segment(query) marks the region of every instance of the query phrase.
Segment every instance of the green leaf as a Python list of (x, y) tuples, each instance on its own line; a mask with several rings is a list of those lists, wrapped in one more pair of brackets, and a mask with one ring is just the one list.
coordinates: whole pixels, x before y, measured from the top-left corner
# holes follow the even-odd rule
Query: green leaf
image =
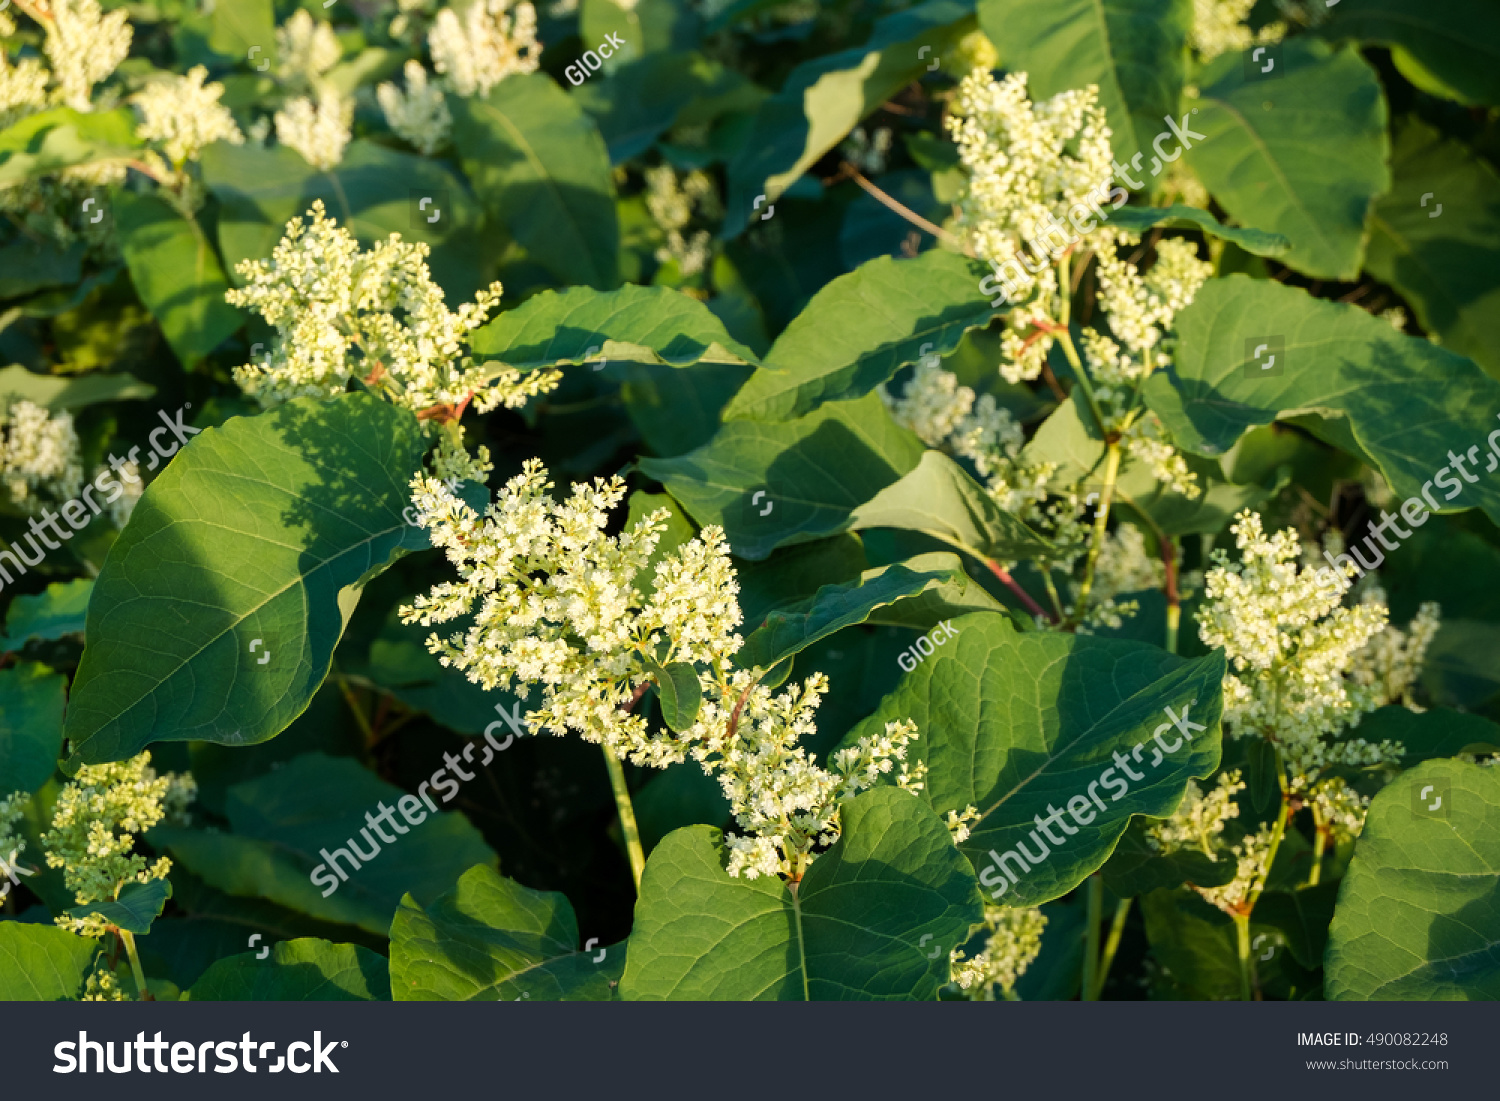
[(19, 650), (30, 640), (51, 641), (73, 634), (83, 634), (88, 604), (92, 593), (94, 582), (92, 578), (79, 578), (72, 581), (52, 583), (40, 594), (25, 594), (15, 597), (8, 610), (5, 622), (5, 636), (0, 636), (0, 653)]
[(906, 562), (867, 570), (853, 582), (821, 587), (813, 597), (789, 608), (771, 612), (763, 625), (750, 634), (735, 659), (744, 668), (769, 668), (844, 628), (869, 621), (877, 610), (943, 586), (961, 584), (966, 576), (956, 555), (935, 553), (916, 557)]
[(1500, 997), (1500, 962), (1495, 949), (1495, 930), (1500, 927), (1500, 771), (1449, 760), (1432, 760), (1402, 775), (1374, 798), (1338, 898), (1325, 959), (1326, 993), (1329, 1000), (1494, 1000)]
[(1387, 109), (1376, 73), (1353, 49), (1335, 52), (1318, 40), (1300, 36), (1281, 44), (1280, 78), (1246, 82), (1241, 52), (1226, 53), (1211, 63), (1202, 76), (1202, 93), (1190, 126), (1206, 136), (1185, 154), (1194, 171), (1224, 209), (1241, 223), (1282, 234), (1292, 242), (1282, 261), (1299, 271), (1318, 278), (1354, 279), (1360, 271), (1368, 216), (1375, 198), (1389, 189)]
[(135, 133), (135, 115), (129, 108), (83, 113), (63, 106), (30, 115), (0, 132), (0, 187), (10, 186), (56, 173), (65, 168), (133, 157), (141, 144)]
[(450, 1001), (540, 1000), (609, 1001), (625, 964), (625, 944), (616, 944), (594, 951), (597, 939), (590, 939), (582, 952), (578, 947), (580, 935), (573, 909), (562, 893), (531, 890), (483, 866), (466, 871), (452, 891), (425, 908), (409, 895), (403, 899), (391, 927), (391, 971), (393, 996), (399, 1001), (437, 1000)]
[(743, 365), (699, 363), (686, 371), (665, 365), (628, 362), (608, 368), (606, 377), (623, 377), (619, 395), (647, 450), (662, 458), (680, 455), (708, 444), (721, 425), (721, 411), (751, 376), (752, 368)]
[(756, 373), (724, 411), (727, 419), (784, 420), (805, 414), (825, 401), (862, 397), (892, 377), (901, 368), (928, 354), (951, 354), (966, 331), (987, 324), (995, 313), (977, 287), (984, 273), (967, 258), (941, 250), (931, 250), (907, 261), (881, 256), (826, 285), (782, 333), (764, 359), (764, 369)]
[(127, 374), (93, 374), (63, 377), (33, 373), (19, 364), (0, 369), (0, 407), (22, 399), (42, 406), (53, 412), (77, 409), (102, 402), (148, 398), (155, 394), (155, 388)]
[(598, 291), (588, 287), (572, 287), (562, 291), (544, 291), (474, 331), (470, 344), (477, 358), (492, 357), (522, 370), (616, 360), (685, 367), (699, 363), (728, 364), (755, 364), (759, 361), (752, 350), (729, 336), (720, 320), (701, 302), (673, 288), (627, 285), (611, 291)]
[(1338, 882), (1323, 882), (1313, 886), (1290, 891), (1267, 891), (1257, 901), (1254, 913), (1256, 923), (1280, 929), (1283, 942), (1301, 966), (1313, 970), (1322, 966), (1330, 922), (1335, 911), (1335, 902), (1339, 887)]
[(1252, 228), (1225, 226), (1208, 211), (1180, 204), (1165, 207), (1126, 206), (1110, 214), (1108, 220), (1109, 227), (1143, 235), (1145, 231), (1158, 226), (1170, 228), (1197, 228), (1209, 236), (1232, 242), (1248, 252), (1262, 256), (1280, 257), (1289, 250), (1291, 242), (1283, 235)]
[[(1003, 905), (1032, 906), (1064, 895), (1107, 861), (1133, 815), (1168, 817), (1180, 803), (1189, 779), (1207, 777), (1220, 764), (1223, 656), (1220, 652), (1189, 662), (1146, 644), (1045, 632), (1018, 633), (1006, 616), (980, 613), (954, 621), (957, 637), (948, 639), (942, 659), (919, 662), (871, 716), (848, 733), (845, 745), (882, 730), (889, 721), (913, 720), (922, 734), (908, 755), (927, 762), (928, 777), (920, 797), (940, 815), (974, 805), (982, 815), (961, 847), (977, 867), (987, 894)], [(1205, 729), (1174, 727), (1171, 714)], [(1045, 833), (1035, 825), (1037, 817), (1051, 823)]]
[(237, 955), (216, 962), (195, 982), (183, 1000), (208, 1001), (387, 1001), (391, 999), (390, 976), (386, 959), (364, 946), (334, 943), (311, 937), (274, 943), (267, 959), (259, 959), (259, 952)]
[(185, 217), (159, 194), (121, 191), (114, 198), (115, 217), (121, 248), (137, 292), (151, 310), (177, 357), (188, 366), (205, 356), (244, 324), (242, 314), (224, 301), (229, 286), (214, 249), (198, 223)]
[(830, 403), (805, 416), (789, 422), (728, 421), (708, 444), (688, 454), (668, 459), (642, 458), (638, 466), (648, 476), (661, 482), (700, 525), (719, 524), (724, 528), (736, 556), (760, 560), (780, 546), (813, 541), (848, 528), (853, 511), (916, 466), (924, 449), (914, 435), (896, 425), (875, 393), (855, 401)]
[(0, 669), (0, 788), (7, 794), (17, 791), (34, 793), (52, 776), (62, 749), (62, 726), (67, 679), (38, 663), (24, 662), (7, 669)]
[(626, 42), (623, 49), (616, 47), (613, 56), (605, 62), (607, 67), (661, 51), (680, 49), (697, 41), (698, 19), (691, 7), (668, 0), (582, 0), (579, 27), (584, 44), (595, 49), (613, 33)]
[(35, 924), (8, 920), (0, 922), (0, 1002), (50, 1002), (79, 999), (100, 946), (97, 940), (78, 936), (50, 924)]
[(72, 690), (66, 728), (75, 764), (126, 759), (154, 741), (203, 740), (238, 746), (268, 740), (301, 714), (322, 681), (362, 586), (401, 553), (426, 546), (425, 535), (403, 519), (411, 481), (428, 447), (416, 418), (370, 395), (350, 395), (326, 402), (302, 398), (254, 418), (236, 418), (202, 433), (150, 485), (104, 565), (91, 600), (85, 650)]
[(1053, 548), (1045, 539), (999, 506), (956, 462), (940, 451), (928, 450), (913, 470), (853, 510), (849, 525), (850, 529), (893, 528), (925, 532), (960, 549), (970, 548), (987, 557), (1011, 560), (1045, 554)]
[(926, 72), (929, 64), (920, 47), (931, 46), (930, 54), (940, 56), (974, 28), (972, 0), (932, 0), (879, 21), (866, 44), (801, 63), (788, 75), (780, 90), (760, 107), (739, 153), (728, 167), (728, 200), (723, 235), (732, 238), (743, 232), (762, 191), (772, 204), (826, 153), (843, 140), (859, 122), (906, 85)]
[[(173, 46), (184, 67), (201, 63), (215, 69), (228, 65), (248, 64), (253, 67), (267, 60), (276, 61), (275, 17), (271, 0), (235, 0), (234, 3), (209, 5), (201, 13), (193, 8), (184, 9), (172, 32)], [(254, 45), (260, 48), (253, 56), (250, 51)]]
[(618, 284), (619, 236), (609, 158), (602, 138), (591, 118), (546, 75), (535, 73), (515, 75), (501, 82), (484, 98), (450, 98), (454, 119), (454, 144), (465, 172), (491, 217), (504, 223), (529, 256), (546, 267), (560, 282), (608, 289)]
[(1397, 47), (1411, 55), (1470, 104), (1500, 104), (1500, 10), (1485, 0), (1426, 0), (1418, 5), (1405, 0), (1364, 0), (1347, 8), (1336, 8), (1318, 32), (1330, 39), (1349, 39)]
[(1413, 309), (1424, 330), (1440, 334), (1443, 346), (1473, 359), (1494, 377), (1500, 377), (1500, 174), (1465, 146), (1447, 139), (1418, 119), (1409, 119), (1397, 132), (1392, 168), (1396, 181), (1390, 193), (1377, 201), (1365, 266), (1374, 277), (1396, 288)]
[(19, 297), (45, 288), (71, 286), (79, 281), (87, 245), (83, 240), (75, 241), (65, 248), (50, 239), (37, 239), (21, 236), (0, 247), (0, 299)]
[[(494, 864), (497, 859), (480, 834), (459, 812), (430, 812), (426, 802), (443, 807), (457, 794), (458, 783), (449, 776), (441, 785), (423, 784), (418, 795), (410, 795), (348, 759), (310, 753), (297, 756), (277, 770), (229, 788), (225, 811), (234, 832), (156, 827), (149, 839), (216, 889), (241, 898), (263, 898), (324, 921), (353, 925), (381, 936), (389, 932), (392, 916), (406, 893), (428, 903), (450, 889), (461, 873), (476, 864)], [(378, 831), (371, 828), (367, 815), (374, 815), (393, 842), (383, 845)], [(376, 851), (372, 859), (358, 858), (350, 849), (350, 838), (360, 852)], [(324, 849), (338, 861), (332, 869)], [(385, 806), (400, 811), (385, 817)]]
[[(1224, 452), (1249, 428), (1308, 410), (1343, 418), (1358, 447), (1373, 459), (1399, 499), (1417, 496), (1437, 478), (1450, 479), (1462, 488), (1443, 492), (1440, 507), (1448, 512), (1477, 506), (1500, 522), (1500, 481), (1480, 475), (1476, 484), (1460, 483), (1449, 466), (1449, 449), (1463, 454), (1477, 445), (1481, 463), (1500, 403), (1500, 385), (1468, 360), (1422, 339), (1404, 336), (1383, 321), (1351, 305), (1314, 299), (1303, 291), (1271, 281), (1236, 275), (1209, 281), (1176, 320), (1179, 338), (1174, 367), (1149, 377), (1143, 388), (1148, 405), (1159, 415), (1178, 446), (1208, 456)], [(1266, 337), (1284, 339), (1283, 367), (1255, 378), (1254, 347)]]
[(1356, 738), (1373, 743), (1389, 740), (1400, 744), (1403, 749), (1401, 764), (1409, 768), (1429, 759), (1455, 756), (1460, 753), (1500, 753), (1500, 725), (1481, 716), (1440, 708), (1415, 712), (1403, 706), (1385, 706), (1363, 717), (1358, 726), (1347, 729), (1343, 737)]
[(94, 902), (70, 908), (66, 911), (68, 915), (80, 919), (96, 915), (122, 930), (139, 935), (148, 934), (154, 921), (161, 913), (172, 893), (171, 882), (166, 879), (152, 879), (144, 883), (131, 881), (125, 885), (115, 900)]
[(839, 584), (856, 578), (869, 566), (861, 538), (850, 532), (826, 539), (781, 549), (763, 561), (741, 563), (737, 571), (740, 588), (739, 598), (745, 630), (752, 631), (762, 624), (771, 610), (811, 598), (822, 586)]
[[(673, 832), (652, 852), (643, 877), (621, 992), (625, 1000), (931, 1000), (949, 976), (948, 953), (981, 917), (981, 904), (971, 868), (954, 847), (946, 827), (908, 792), (882, 787), (843, 803), (841, 840), (814, 862), (794, 891), (778, 878), (735, 879), (724, 870), (718, 830), (698, 825)], [(930, 960), (931, 943), (941, 950)]]
[(1115, 157), (1128, 162), (1138, 150), (1149, 156), (1151, 139), (1165, 130), (1164, 116), (1178, 112), (1192, 9), (1187, 0), (1059, 0), (1045, 5), (1019, 0), (979, 0), (979, 24), (999, 52), (1007, 70), (1028, 73), (1031, 98), (1035, 101), (1092, 84), (1099, 87), (1099, 103), (1105, 108)]
[(646, 664), (655, 676), (663, 719), (672, 731), (681, 732), (690, 728), (696, 721), (702, 701), (702, 689), (694, 667), (684, 662), (673, 662), (663, 667), (647, 657)]
[[(427, 261), (435, 281), (445, 289), (450, 305), (469, 297), (484, 284), (485, 244), (481, 234), (482, 213), (461, 177), (442, 161), (402, 152), (360, 138), (347, 145), (341, 162), (326, 174), (315, 169), (285, 145), (267, 149), (251, 143), (238, 146), (220, 142), (205, 148), (201, 159), (204, 181), (219, 200), (218, 235), (225, 265), (232, 272), (237, 262), (269, 258), (291, 218), (305, 216), (315, 199), (323, 200), (328, 214), (367, 246), (396, 232), (405, 240), (427, 243), (432, 249)], [(430, 194), (439, 201), (420, 211), (420, 199)], [(428, 221), (434, 208), (440, 212), (436, 222)]]

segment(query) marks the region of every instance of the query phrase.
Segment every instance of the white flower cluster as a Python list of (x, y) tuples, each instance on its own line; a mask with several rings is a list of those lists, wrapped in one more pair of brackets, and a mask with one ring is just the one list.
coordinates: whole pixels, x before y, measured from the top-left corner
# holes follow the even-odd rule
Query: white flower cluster
[(326, 172), (340, 163), (346, 146), (351, 139), (354, 102), (330, 86), (319, 88), (316, 101), (306, 96), (300, 96), (290, 101), (274, 115), (274, 124), (278, 142), (294, 150), (316, 168)]
[[(404, 622), (443, 623), (474, 613), (468, 631), (427, 640), (434, 655), (487, 689), (515, 689), (524, 700), (539, 683), (541, 704), (527, 714), (527, 722), (560, 735), (570, 730), (641, 766), (663, 767), (692, 757), (722, 785), (739, 825), (754, 836), (729, 838), (730, 873), (749, 877), (776, 874), (800, 879), (817, 848), (838, 838), (838, 802), (872, 785), (905, 757), (916, 727), (901, 722), (836, 754), (831, 772), (815, 764), (799, 742), (814, 731), (813, 713), (828, 685), (818, 673), (776, 695), (758, 682), (758, 674), (730, 666), (741, 646), (738, 583), (721, 530), (711, 526), (656, 562), (649, 594), (642, 592), (643, 573), (666, 526), (667, 510), (656, 510), (616, 536), (606, 535), (609, 515), (626, 492), (621, 479), (574, 485), (570, 499), (557, 503), (542, 463), (532, 459), (504, 486), (482, 516), (435, 478), (419, 477), (412, 488), (419, 521), (455, 567), (459, 580), (440, 584), (399, 611)], [(635, 707), (659, 666), (687, 663), (698, 676), (702, 700), (695, 721), (683, 732), (653, 732)], [(921, 783), (923, 769), (903, 766), (897, 781), (909, 789)]]
[(1351, 841), (1358, 837), (1363, 827), (1370, 800), (1353, 789), (1343, 777), (1330, 776), (1314, 784), (1309, 799), (1318, 828), (1329, 830), (1335, 841)]
[(90, 112), (93, 87), (109, 77), (128, 54), (132, 38), (127, 12), (121, 7), (104, 14), (98, 0), (38, 0), (34, 7), (46, 30), (44, 48), (56, 86), (55, 96), (64, 105), (81, 112)]
[(892, 146), (892, 131), (886, 127), (877, 128), (872, 137), (861, 127), (857, 127), (840, 147), (840, 154), (866, 175), (875, 175), (885, 172)]
[(219, 101), (224, 86), (218, 83), (203, 84), (208, 71), (201, 65), (190, 70), (186, 76), (168, 76), (154, 81), (133, 98), (143, 118), (136, 131), (142, 140), (160, 142), (167, 159), (179, 171), (186, 162), (197, 159), (203, 147), (219, 139), (240, 145), (244, 139), (231, 114)]
[(313, 85), (341, 59), (342, 51), (337, 35), (328, 23), (314, 19), (306, 9), (298, 8), (286, 23), (276, 29), (276, 44), (278, 60), (277, 74), (285, 81)]
[(377, 89), (377, 99), (388, 124), (394, 132), (425, 155), (431, 156), (449, 142), (452, 120), (441, 88), (429, 82), (427, 71), (418, 61), (406, 61), (404, 68), (405, 87), (404, 91), (392, 82), (383, 82)]
[(1243, 51), (1255, 44), (1273, 44), (1281, 41), (1288, 28), (1279, 22), (1269, 24), (1256, 33), (1245, 24), (1256, 0), (1193, 0), (1193, 17), (1189, 34), (1189, 44), (1205, 62), (1225, 52)]
[[(1381, 703), (1401, 703), (1415, 711), (1421, 711), (1412, 698), (1412, 691), (1419, 679), (1426, 654), (1441, 625), (1441, 608), (1437, 603), (1427, 602), (1422, 604), (1405, 632), (1391, 625), (1375, 635), (1365, 647), (1354, 654), (1349, 671), (1354, 682), (1373, 693)], [(1373, 584), (1361, 596), (1361, 603), (1385, 605), (1385, 593)]]
[(1005, 996), (1012, 996), (1015, 984), (1040, 954), (1047, 918), (1039, 908), (997, 906), (985, 904), (984, 923), (989, 932), (985, 946), (973, 957), (965, 957), (961, 949), (955, 949), (951, 956), (954, 983), (974, 1001), (993, 1001), (997, 984)]
[(0, 799), (0, 866), (0, 892), (8, 893), (12, 870), (18, 868), (19, 855), (26, 849), (26, 840), (16, 832), (14, 827), (24, 814), (25, 806), (30, 797), (25, 791), (19, 791)]
[(47, 87), (51, 75), (39, 59), (32, 57), (22, 57), (13, 62), (8, 57), (2, 41), (16, 34), (16, 25), (9, 15), (0, 10), (0, 129), (4, 129), (28, 115), (44, 109), (48, 101)]
[[(149, 751), (127, 761), (82, 767), (74, 781), (63, 787), (54, 806), (50, 829), (41, 838), (48, 866), (64, 869), (64, 881), (80, 907), (90, 903), (114, 900), (126, 883), (166, 878), (172, 863), (165, 856), (152, 863), (133, 851), (137, 837), (163, 819), (162, 802), (173, 782), (169, 776), (158, 776), (150, 766)], [(57, 924), (83, 936), (102, 937), (109, 926), (97, 913), (81, 918), (63, 915), (54, 918)]]
[(663, 164), (645, 170), (646, 185), (645, 200), (648, 211), (659, 228), (667, 235), (667, 245), (656, 251), (655, 257), (659, 263), (676, 262), (682, 275), (693, 276), (703, 271), (712, 257), (711, 234), (706, 230), (695, 231), (690, 236), (684, 233), (694, 215), (695, 207), (700, 217), (712, 220), (721, 217), (723, 212), (712, 177), (695, 169), (680, 178), (670, 165)]
[(1267, 825), (1230, 846), (1229, 851), (1236, 861), (1236, 876), (1227, 884), (1208, 888), (1193, 886), (1205, 900), (1231, 915), (1242, 912), (1252, 895), (1262, 888), (1267, 874), (1274, 828)]
[[(1020, 273), (1018, 291), (1037, 290), (1036, 299), (1013, 310), (1001, 343), (1007, 360), (1000, 368), (1009, 382), (1038, 377), (1054, 339), (1049, 330), (1060, 310), (1058, 276), (1050, 259), (1028, 260), (1022, 246), (1046, 240), (1049, 234), (1062, 234), (1064, 245), (1070, 232), (1062, 229), (1073, 206), (1094, 207), (1109, 190), (1113, 172), (1110, 133), (1094, 86), (1063, 92), (1035, 105), (1028, 98), (1026, 73), (1012, 73), (998, 83), (987, 69), (975, 69), (960, 84), (947, 122), (970, 180), (958, 207), (957, 224), (974, 256)], [(1108, 237), (1110, 231), (1100, 229), (1083, 238), (1087, 242)]]
[(461, 16), (449, 7), (439, 11), (428, 36), (429, 49), (437, 73), (446, 75), (448, 86), (462, 97), (483, 96), (510, 74), (535, 72), (539, 65), (541, 47), (536, 37), (537, 22), (534, 6), (528, 2), (513, 3), (509, 0), (473, 0)]
[(1147, 841), (1154, 850), (1169, 853), (1195, 846), (1212, 860), (1217, 860), (1216, 843), (1229, 819), (1238, 817), (1239, 809), (1234, 800), (1235, 794), (1246, 789), (1239, 770), (1231, 770), (1220, 774), (1215, 784), (1206, 794), (1194, 780), (1189, 780), (1182, 801), (1171, 817), (1152, 824), (1147, 830)]
[[(471, 402), (482, 413), (503, 405), (517, 409), (530, 397), (554, 388), (561, 376), (557, 371), (520, 372), (509, 367), (478, 366), (464, 353), (470, 332), (482, 324), (502, 293), (498, 282), (452, 312), (446, 306), (441, 288), (432, 281), (425, 260), (429, 250), (425, 243), (407, 243), (397, 234), (363, 252), (354, 236), (327, 217), (321, 201), (314, 201), (308, 222), (293, 218), (270, 260), (242, 261), (236, 268), (246, 284), (225, 294), (231, 304), (256, 310), (278, 331), (266, 360), (237, 367), (233, 375), (243, 390), (268, 406), (302, 396), (331, 396), (342, 392), (356, 378), (414, 412), (431, 416), (436, 409), (456, 415)], [(482, 456), (477, 466), (460, 473), (477, 478), (487, 467)]]
[(1242, 559), (1233, 563), (1221, 548), (1211, 554), (1215, 565), (1205, 576), (1206, 601), (1198, 616), (1200, 637), (1206, 646), (1224, 648), (1233, 670), (1224, 680), (1225, 718), (1236, 737), (1263, 736), (1279, 747), (1292, 792), (1305, 792), (1326, 768), (1333, 765), (1365, 766), (1393, 762), (1401, 756), (1401, 746), (1387, 741), (1375, 745), (1357, 737), (1334, 742), (1329, 739), (1386, 701), (1375, 687), (1348, 676), (1357, 654), (1386, 626), (1387, 612), (1383, 604), (1340, 605), (1349, 580), (1328, 586), (1312, 568), (1298, 569), (1302, 548), (1290, 528), (1267, 539), (1257, 513), (1241, 512), (1231, 527)]
[(56, 500), (63, 501), (76, 497), (82, 486), (84, 473), (72, 417), (66, 411), (52, 415), (44, 407), (22, 400), (0, 410), (0, 483), (14, 504), (27, 511), (40, 507), (36, 493), (41, 489)]

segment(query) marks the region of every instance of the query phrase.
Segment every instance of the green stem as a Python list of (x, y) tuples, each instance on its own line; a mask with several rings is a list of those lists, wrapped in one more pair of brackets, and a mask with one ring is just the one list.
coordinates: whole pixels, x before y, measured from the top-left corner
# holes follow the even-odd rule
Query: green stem
[(1097, 1000), (1100, 940), (1100, 923), (1102, 914), (1103, 892), (1102, 879), (1096, 874), (1089, 877), (1087, 882), (1086, 907), (1086, 941), (1082, 980), (1081, 1000), (1088, 1001)]
[(1313, 810), (1315, 833), (1313, 852), (1313, 860), (1306, 886), (1311, 887), (1316, 886), (1320, 882), (1321, 868), (1326, 849), (1327, 837), (1324, 824), (1321, 820), (1315, 804)]
[(134, 934), (127, 930), (117, 929), (118, 934), (125, 946), (133, 974), (141, 1000), (150, 1001), (154, 1000), (148, 988), (137, 950)]
[(1104, 480), (1097, 509), (1092, 537), (1087, 555), (1084, 575), (1080, 584), (1078, 601), (1074, 613), (1075, 622), (1081, 619), (1087, 610), (1093, 582), (1097, 560), (1106, 534), (1108, 517), (1121, 459), (1120, 447), (1116, 441), (1107, 445), (1105, 461)]
[(1012, 987), (1001, 986), (1002, 994), (1005, 1000), (1017, 1002), (1022, 1000)]
[(1124, 928), (1133, 900), (1127, 897), (1117, 903), (1108, 938), (1105, 944), (1098, 971), (1096, 986), (1096, 999), (1101, 997), (1106, 980), (1123, 934)]
[(1240, 996), (1243, 1001), (1251, 1001), (1252, 977), (1251, 945), (1249, 929), (1249, 913), (1231, 915), (1236, 926), (1240, 981)]
[(638, 895), (645, 866), (645, 859), (634, 812), (621, 761), (608, 746), (601, 745), (609, 774), (634, 883)]

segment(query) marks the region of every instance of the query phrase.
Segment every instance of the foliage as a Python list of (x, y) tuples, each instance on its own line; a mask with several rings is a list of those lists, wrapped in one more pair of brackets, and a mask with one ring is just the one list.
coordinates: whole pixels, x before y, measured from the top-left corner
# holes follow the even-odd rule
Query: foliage
[(1396, 0), (1327, 5), (1236, 0), (835, 0), (821, 4), (675, 0), (377, 0), (334, 8), (293, 0), (14, 0), (0, 21), (0, 999), (478, 1000), (1215, 998), (1493, 999), (1500, 794), (1500, 326), (1500, 98), (1493, 5), (1442, 0), (1419, 22)]

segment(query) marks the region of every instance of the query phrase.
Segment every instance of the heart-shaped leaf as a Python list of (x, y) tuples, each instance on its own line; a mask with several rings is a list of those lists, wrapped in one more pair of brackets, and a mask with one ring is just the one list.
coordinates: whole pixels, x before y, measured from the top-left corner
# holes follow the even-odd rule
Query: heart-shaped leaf
[(206, 1001), (390, 1001), (391, 995), (388, 961), (366, 947), (350, 944), (337, 944), (317, 938), (302, 938), (272, 944), (268, 958), (262, 959), (259, 952), (236, 955), (213, 964), (194, 984), (183, 1000)]
[(153, 921), (159, 916), (172, 892), (171, 883), (166, 879), (153, 879), (144, 883), (130, 882), (123, 887), (115, 900), (96, 902), (70, 908), (67, 915), (81, 919), (95, 914), (122, 930), (139, 935), (149, 934)]

